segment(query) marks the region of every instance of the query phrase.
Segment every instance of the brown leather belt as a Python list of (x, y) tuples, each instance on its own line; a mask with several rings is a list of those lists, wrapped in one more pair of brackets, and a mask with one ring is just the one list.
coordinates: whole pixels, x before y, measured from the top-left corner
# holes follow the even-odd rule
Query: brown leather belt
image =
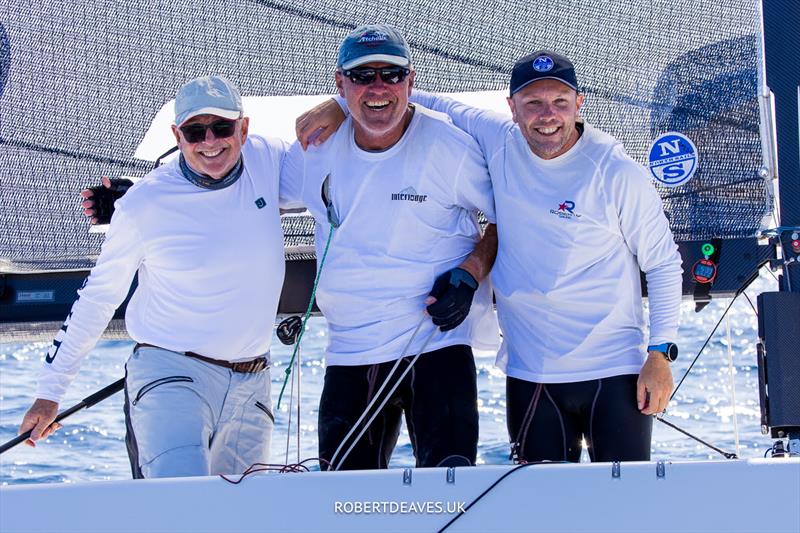
[[(208, 363), (230, 369), (231, 371), (239, 373), (257, 373), (266, 370), (269, 366), (268, 360), (264, 357), (259, 357), (249, 361), (235, 362), (214, 359), (192, 352), (174, 352)], [(134, 349), (152, 347), (150, 348), (167, 349), (145, 343), (137, 343)]]

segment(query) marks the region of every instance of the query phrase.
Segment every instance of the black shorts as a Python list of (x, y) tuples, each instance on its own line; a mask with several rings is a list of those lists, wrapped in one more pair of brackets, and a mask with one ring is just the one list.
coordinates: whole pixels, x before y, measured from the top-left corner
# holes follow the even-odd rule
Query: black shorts
[(636, 396), (638, 375), (621, 375), (612, 377), (572, 383), (544, 384), (526, 381), (511, 377), (507, 377), (507, 421), (512, 450), (512, 458), (519, 462), (532, 462), (545, 460), (579, 462), (581, 453), (581, 438), (586, 440), (589, 456), (593, 462), (628, 461), (646, 461), (650, 459), (652, 417), (638, 411)]
[[(421, 355), (379, 414), (342, 464), (342, 470), (387, 468), (400, 431), (401, 416), (404, 412), (417, 467), (454, 466), (471, 465), (475, 463), (477, 452), (478, 424), (476, 370), (471, 348), (464, 345), (454, 345)], [(319, 454), (323, 460), (321, 468), (325, 469), (347, 434), (380, 388), (395, 361), (377, 364), (354, 366), (329, 366), (326, 371), (319, 409)], [(403, 359), (372, 409), (361, 424), (366, 422), (399, 376), (404, 372), (413, 357)], [(363, 425), (353, 433), (336, 458), (337, 464)]]

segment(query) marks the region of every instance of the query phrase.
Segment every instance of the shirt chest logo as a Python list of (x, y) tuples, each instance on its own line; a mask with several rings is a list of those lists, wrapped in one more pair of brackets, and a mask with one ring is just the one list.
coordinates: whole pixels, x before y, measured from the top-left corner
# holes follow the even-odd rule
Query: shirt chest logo
[(559, 203), (557, 209), (550, 209), (549, 213), (562, 219), (573, 220), (580, 218), (582, 215), (575, 212), (575, 203), (570, 200), (565, 200)]
[(256, 202), (254, 202), (258, 209), (261, 209), (265, 207), (266, 206), (266, 202), (263, 197), (259, 197), (259, 198), (254, 201)]
[(412, 187), (408, 187), (397, 193), (391, 193), (391, 201), (405, 201), (417, 203), (422, 203), (426, 201), (429, 195), (418, 194), (416, 190)]

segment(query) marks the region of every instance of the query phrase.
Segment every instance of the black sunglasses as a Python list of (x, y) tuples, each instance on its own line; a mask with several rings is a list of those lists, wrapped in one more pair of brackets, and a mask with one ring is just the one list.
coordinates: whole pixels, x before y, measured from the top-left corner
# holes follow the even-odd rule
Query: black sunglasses
[(389, 84), (396, 84), (401, 82), (410, 74), (410, 69), (404, 67), (396, 66), (395, 67), (373, 68), (357, 68), (346, 70), (342, 74), (355, 84), (362, 85), (368, 85), (374, 82), (378, 74), (383, 82)]
[(197, 123), (179, 127), (179, 129), (183, 134), (187, 142), (192, 143), (196, 143), (204, 141), (206, 137), (206, 131), (210, 129), (214, 136), (219, 139), (231, 137), (235, 131), (237, 120), (226, 120), (222, 119), (207, 125)]

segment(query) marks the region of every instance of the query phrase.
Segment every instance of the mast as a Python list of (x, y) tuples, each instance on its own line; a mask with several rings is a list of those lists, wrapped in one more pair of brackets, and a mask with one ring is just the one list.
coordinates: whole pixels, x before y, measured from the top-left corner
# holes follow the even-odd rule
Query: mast
[(759, 339), (758, 352), (762, 423), (762, 433), (771, 432), (772, 438), (789, 438), (789, 453), (800, 453), (800, 388), (796, 384), (800, 376), (800, 261), (800, 150), (800, 126), (798, 112), (798, 100), (800, 96), (800, 55), (795, 41), (797, 29), (800, 25), (800, 3), (793, 0), (762, 0), (761, 5), (763, 36), (763, 56), (766, 87), (773, 103), (773, 120), (764, 122), (774, 128), (767, 137), (774, 139), (774, 146), (764, 146), (776, 156), (775, 167), (771, 169), (779, 178), (779, 213), (778, 228), (771, 233), (773, 243), (780, 246), (782, 271), (777, 292), (764, 293), (759, 296)]

